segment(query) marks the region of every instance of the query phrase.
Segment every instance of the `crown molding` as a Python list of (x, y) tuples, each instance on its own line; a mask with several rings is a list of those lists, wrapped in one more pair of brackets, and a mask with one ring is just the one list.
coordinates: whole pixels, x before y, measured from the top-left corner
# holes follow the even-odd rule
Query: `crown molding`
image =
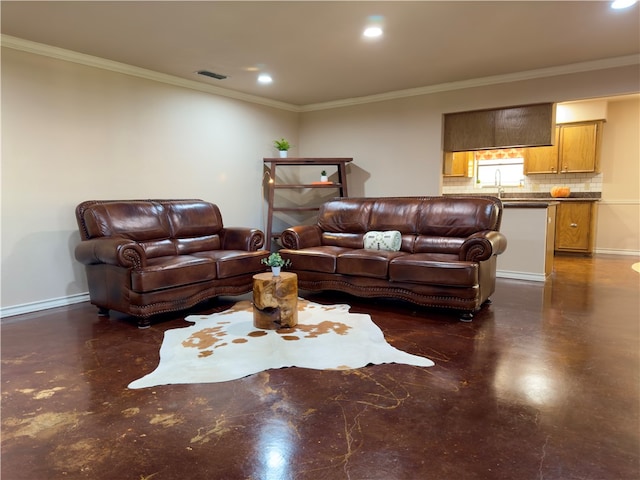
[(300, 107), (290, 104), (260, 97), (202, 83), (125, 64), (48, 45), (17, 38), (2, 34), (0, 38), (0, 45), (4, 47), (93, 67), (181, 87), (252, 103), (294, 112), (300, 112)]
[(636, 65), (640, 65), (640, 54), (591, 61), (501, 75), (492, 76), (396, 91), (366, 96), (300, 106), (243, 93), (165, 74), (109, 60), (23, 39), (2, 34), (0, 38), (0, 45), (5, 47), (129, 75), (181, 87), (297, 113), (345, 107), (450, 91), (485, 86), (577, 73)]
[(509, 74), (491, 76), (410, 89), (395, 91), (386, 93), (321, 103), (305, 105), (299, 108), (301, 112), (330, 109), (364, 104), (443, 92), (485, 86), (556, 76), (635, 65), (640, 65), (640, 54), (610, 58), (594, 61), (577, 63), (554, 67), (526, 71)]

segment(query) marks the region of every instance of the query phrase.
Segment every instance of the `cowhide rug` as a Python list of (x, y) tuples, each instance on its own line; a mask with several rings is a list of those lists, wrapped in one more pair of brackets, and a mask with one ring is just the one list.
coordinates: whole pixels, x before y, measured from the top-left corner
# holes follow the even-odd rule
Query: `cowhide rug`
[(160, 350), (160, 363), (154, 371), (130, 384), (128, 388), (135, 389), (170, 384), (222, 382), (241, 378), (264, 370), (295, 366), (314, 369), (353, 369), (363, 367), (369, 364), (398, 363), (427, 367), (434, 365), (431, 360), (398, 350), (387, 343), (381, 330), (372, 321), (368, 315), (349, 313), (349, 305), (322, 305), (298, 299), (298, 326), (277, 330), (263, 330), (253, 327), (253, 307), (250, 301), (241, 301), (226, 311), (210, 315), (197, 315), (186, 317), (195, 325), (166, 331)]

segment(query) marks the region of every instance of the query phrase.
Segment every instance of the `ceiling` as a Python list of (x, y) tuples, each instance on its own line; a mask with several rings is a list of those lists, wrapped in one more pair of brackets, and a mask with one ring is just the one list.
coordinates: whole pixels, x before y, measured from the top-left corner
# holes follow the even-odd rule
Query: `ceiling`
[[(408, 1), (283, 1), (194, 1), (70, 1), (2, 1), (1, 5), (1, 34), (69, 50), (177, 77), (296, 106), (303, 106), (478, 79), (624, 57), (630, 62), (629, 56), (640, 54), (640, 23), (639, 4), (626, 11), (612, 11), (606, 1), (496, 1)], [(360, 35), (372, 16), (384, 27), (384, 37), (367, 41)], [(260, 86), (256, 80), (258, 72), (270, 72), (274, 83)], [(212, 79), (195, 73), (203, 69), (229, 76), (223, 80)]]

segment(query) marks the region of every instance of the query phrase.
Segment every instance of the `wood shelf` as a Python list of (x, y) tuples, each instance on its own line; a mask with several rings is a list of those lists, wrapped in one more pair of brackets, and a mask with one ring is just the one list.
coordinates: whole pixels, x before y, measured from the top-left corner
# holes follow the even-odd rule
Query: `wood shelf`
[[(263, 162), (268, 169), (271, 180), (268, 184), (268, 205), (266, 235), (266, 249), (271, 251), (272, 241), (280, 237), (280, 233), (273, 231), (273, 218), (274, 212), (311, 212), (319, 210), (319, 205), (314, 205), (294, 207), (278, 207), (274, 205), (275, 199), (275, 190), (316, 189), (336, 189), (339, 197), (348, 197), (346, 171), (346, 164), (352, 161), (352, 158), (340, 157), (325, 157), (321, 158), (309, 157), (300, 157), (298, 158), (263, 158)], [(337, 170), (338, 182), (328, 182), (300, 183), (284, 184), (278, 183), (276, 172), (278, 166), (280, 167), (295, 166), (335, 166)]]
[(274, 207), (272, 210), (273, 212), (284, 211), (318, 211), (320, 207)]
[(322, 165), (335, 165), (348, 163), (352, 161), (352, 158), (326, 157), (322, 158), (308, 157), (299, 157), (291, 158), (293, 157), (286, 158), (274, 157), (272, 158), (263, 158), (264, 163), (269, 163), (281, 165)]
[(342, 187), (342, 183), (329, 183), (325, 184), (289, 184), (283, 185), (285, 184), (278, 185), (274, 184), (274, 189), (294, 189), (299, 188), (297, 189), (310, 188), (331, 188)]

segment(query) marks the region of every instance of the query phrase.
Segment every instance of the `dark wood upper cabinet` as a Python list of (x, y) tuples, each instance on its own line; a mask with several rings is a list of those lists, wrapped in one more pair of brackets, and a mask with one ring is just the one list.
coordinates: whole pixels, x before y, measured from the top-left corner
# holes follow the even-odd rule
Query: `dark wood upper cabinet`
[(555, 112), (555, 103), (545, 103), (493, 109), (445, 114), (444, 119), (444, 150), (453, 152), (486, 149), (542, 146), (549, 146), (554, 144)]

